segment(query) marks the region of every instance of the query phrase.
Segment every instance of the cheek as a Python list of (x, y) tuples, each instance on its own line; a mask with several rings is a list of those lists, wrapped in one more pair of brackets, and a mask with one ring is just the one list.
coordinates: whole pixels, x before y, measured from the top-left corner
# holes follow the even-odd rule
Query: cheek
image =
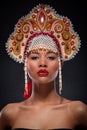
[(53, 69), (55, 79), (57, 77), (58, 73), (58, 65), (57, 67)]
[(58, 64), (58, 60), (57, 62), (53, 64), (51, 64), (50, 68), (52, 74), (54, 74), (52, 75), (56, 77), (58, 74), (58, 69), (59, 71), (58, 67), (59, 68)]
[(33, 62), (28, 61), (27, 67), (28, 75), (33, 75), (31, 74), (35, 73), (36, 64), (32, 63)]
[(30, 62), (27, 63), (27, 69), (29, 73), (32, 68), (32, 66)]
[(33, 67), (33, 64), (29, 63), (27, 65), (28, 71), (32, 71)]
[(52, 70), (57, 71), (59, 67), (58, 60), (50, 64)]

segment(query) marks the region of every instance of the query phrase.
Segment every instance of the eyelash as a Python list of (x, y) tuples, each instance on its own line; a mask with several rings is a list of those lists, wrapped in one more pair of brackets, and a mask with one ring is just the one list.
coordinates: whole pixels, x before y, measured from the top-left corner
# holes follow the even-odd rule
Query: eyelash
[[(53, 56), (48, 56), (47, 59), (51, 60), (55, 60), (57, 58)], [(36, 60), (40, 58), (37, 56), (32, 56), (31, 58), (32, 60)]]
[(47, 59), (53, 60), (56, 58), (54, 56), (50, 56), (46, 58), (49, 58)]
[(34, 60), (38, 59), (40, 57), (36, 56), (32, 56), (31, 59)]

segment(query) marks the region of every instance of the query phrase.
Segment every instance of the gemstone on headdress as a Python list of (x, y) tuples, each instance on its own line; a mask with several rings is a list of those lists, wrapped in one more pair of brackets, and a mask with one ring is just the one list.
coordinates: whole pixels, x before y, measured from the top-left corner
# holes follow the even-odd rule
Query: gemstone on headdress
[(38, 25), (39, 26), (42, 31), (44, 27), (45, 27), (47, 18), (46, 13), (42, 10), (41, 10), (38, 15), (37, 17), (37, 21)]

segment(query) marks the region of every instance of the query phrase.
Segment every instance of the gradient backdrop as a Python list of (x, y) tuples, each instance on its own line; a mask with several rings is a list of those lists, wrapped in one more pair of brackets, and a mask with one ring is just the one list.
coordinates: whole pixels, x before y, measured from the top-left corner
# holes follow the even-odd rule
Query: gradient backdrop
[(87, 57), (86, 58), (87, 50), (87, 16), (86, 3), (83, 3), (83, 1), (79, 1), (77, 2), (74, 0), (17, 0), (7, 1), (7, 2), (3, 0), (0, 4), (0, 109), (2, 109), (6, 104), (14, 102), (18, 102), (24, 100), (23, 96), (24, 86), (24, 77), (23, 64), (16, 63), (15, 61), (10, 58), (9, 57), (6, 51), (5, 44), (10, 34), (14, 31), (14, 27), (15, 25), (21, 17), (27, 15), (28, 12), (32, 10), (32, 8), (41, 3), (48, 4), (54, 8), (60, 15), (67, 16), (72, 22), (75, 32), (78, 32), (79, 35), (81, 40), (81, 47), (79, 52), (76, 56), (75, 58), (70, 61), (68, 61), (64, 64), (62, 72), (63, 74), (63, 87), (62, 96), (69, 99), (74, 100), (80, 100), (87, 104)]

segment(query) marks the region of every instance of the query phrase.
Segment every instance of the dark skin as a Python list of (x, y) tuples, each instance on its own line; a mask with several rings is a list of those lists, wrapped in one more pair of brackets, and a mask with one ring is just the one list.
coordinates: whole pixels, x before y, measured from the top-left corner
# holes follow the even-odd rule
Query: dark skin
[[(87, 107), (83, 102), (79, 101), (74, 101), (68, 100), (60, 96), (56, 93), (55, 86), (55, 80), (56, 76), (58, 73), (58, 59), (56, 54), (52, 53), (48, 53), (48, 51), (39, 51), (39, 53), (34, 52), (33, 54), (29, 54), (28, 58), (28, 62), (27, 66), (29, 75), (33, 82), (33, 87), (32, 94), (30, 98), (24, 101), (19, 103), (15, 103), (9, 104), (2, 109), (0, 119), (0, 130), (6, 130), (6, 128), (11, 127), (12, 129), (17, 128), (27, 128), (35, 129), (46, 130), (54, 128), (69, 128), (74, 129), (76, 126), (81, 125), (85, 126), (86, 129), (87, 127)], [(46, 76), (41, 76), (37, 74), (38, 70), (40, 70), (41, 69), (45, 69), (50, 73)], [(34, 71), (31, 70), (35, 69), (34, 70)]]

